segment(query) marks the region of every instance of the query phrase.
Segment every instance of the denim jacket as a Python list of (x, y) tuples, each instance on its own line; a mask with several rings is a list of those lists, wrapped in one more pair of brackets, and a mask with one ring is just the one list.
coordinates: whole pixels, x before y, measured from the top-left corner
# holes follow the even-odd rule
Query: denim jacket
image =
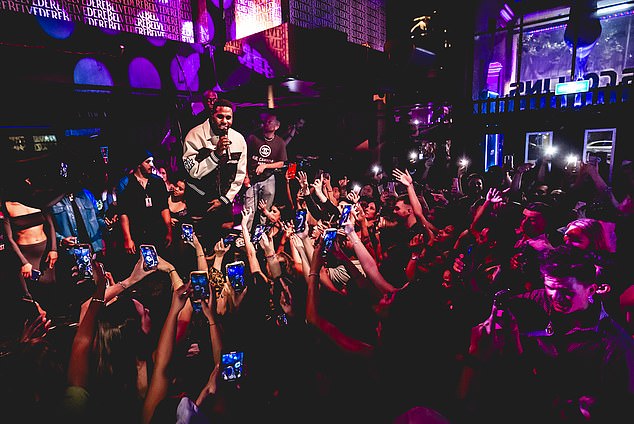
[[(98, 208), (96, 200), (92, 193), (86, 189), (84, 189), (74, 194), (78, 208), (85, 223), (87, 232), (90, 238), (89, 242), (94, 252), (103, 251), (104, 244), (102, 231), (105, 227), (105, 223), (103, 217)], [(64, 196), (61, 200), (52, 206), (52, 213), (56, 230), (56, 234), (58, 245), (63, 238), (73, 236), (78, 238), (79, 234), (72, 206), (68, 196)]]

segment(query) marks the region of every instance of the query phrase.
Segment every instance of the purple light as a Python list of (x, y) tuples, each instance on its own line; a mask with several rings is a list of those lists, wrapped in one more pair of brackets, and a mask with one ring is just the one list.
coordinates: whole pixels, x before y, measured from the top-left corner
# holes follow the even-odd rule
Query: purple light
[(137, 57), (132, 60), (129, 66), (128, 73), (130, 86), (134, 88), (161, 89), (161, 82), (159, 74), (156, 68), (147, 58)]
[(105, 64), (93, 58), (81, 58), (75, 66), (73, 74), (74, 83), (83, 85), (114, 86), (113, 80), (108, 69)]

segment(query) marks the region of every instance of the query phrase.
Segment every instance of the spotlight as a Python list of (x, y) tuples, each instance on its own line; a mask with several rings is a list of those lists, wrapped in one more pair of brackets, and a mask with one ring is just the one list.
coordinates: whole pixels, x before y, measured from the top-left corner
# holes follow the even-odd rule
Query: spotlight
[(381, 167), (378, 165), (373, 165), (371, 169), (373, 173), (377, 174), (381, 171)]

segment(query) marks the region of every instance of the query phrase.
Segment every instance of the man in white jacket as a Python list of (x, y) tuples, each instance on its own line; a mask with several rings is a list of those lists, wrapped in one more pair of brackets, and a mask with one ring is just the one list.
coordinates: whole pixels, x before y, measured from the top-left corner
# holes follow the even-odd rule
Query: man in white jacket
[(226, 99), (216, 101), (209, 119), (191, 129), (185, 137), (183, 149), (183, 164), (188, 173), (187, 208), (196, 223), (196, 234), (205, 241), (204, 247), (212, 247), (220, 236), (222, 228), (232, 227), (233, 221), (232, 201), (240, 190), (246, 173), (247, 157), (247, 148), (244, 136), (231, 128), (233, 123), (234, 105)]

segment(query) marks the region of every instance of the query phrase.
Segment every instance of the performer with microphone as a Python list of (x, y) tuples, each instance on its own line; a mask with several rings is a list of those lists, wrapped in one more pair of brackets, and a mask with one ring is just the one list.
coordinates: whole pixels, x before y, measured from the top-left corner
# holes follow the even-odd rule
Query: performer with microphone
[(215, 101), (210, 118), (191, 129), (185, 137), (183, 149), (183, 164), (188, 174), (187, 207), (195, 222), (197, 237), (202, 240), (204, 248), (212, 248), (222, 234), (222, 228), (231, 228), (233, 224), (233, 215), (232, 206), (234, 198), (241, 188), (246, 173), (247, 157), (247, 146), (244, 136), (231, 128), (233, 123), (234, 105), (226, 99)]

